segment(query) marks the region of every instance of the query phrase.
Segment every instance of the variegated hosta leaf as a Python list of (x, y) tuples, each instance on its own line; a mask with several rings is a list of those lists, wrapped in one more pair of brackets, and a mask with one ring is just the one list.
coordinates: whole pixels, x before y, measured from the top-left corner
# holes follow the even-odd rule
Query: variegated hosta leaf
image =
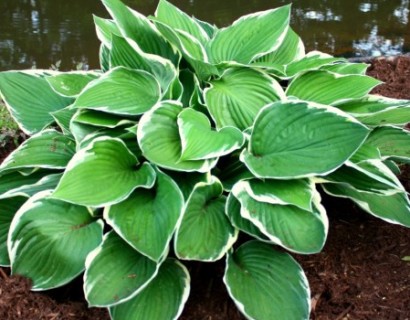
[(154, 75), (157, 80), (160, 84), (163, 92), (166, 92), (172, 82), (177, 76), (177, 72), (173, 64), (168, 60), (156, 55), (144, 53), (136, 43), (132, 40), (112, 35), (110, 62), (110, 67), (113, 68), (119, 66), (127, 67), (127, 68), (144, 70)]
[(267, 67), (268, 68), (273, 66), (279, 69), (279, 70), (285, 66), (293, 61), (301, 59), (305, 54), (305, 48), (303, 43), (300, 37), (289, 27), (285, 37), (281, 45), (274, 51), (257, 59), (252, 65)]
[(237, 239), (237, 233), (231, 224), (224, 212), (226, 198), (223, 194), (222, 184), (213, 176), (210, 181), (205, 183), (198, 183), (192, 192), (186, 203), (182, 220), (177, 230), (175, 238), (175, 251), (177, 256), (182, 259), (204, 261), (215, 261), (223, 257)]
[(7, 246), (7, 239), (9, 230), (12, 220), (19, 208), (23, 205), (27, 198), (19, 196), (14, 198), (4, 199), (0, 200), (0, 266), (10, 266), (10, 261)]
[(365, 144), (378, 148), (381, 154), (382, 159), (386, 159), (391, 158), (400, 162), (410, 163), (410, 132), (404, 129), (398, 127), (388, 126), (380, 126), (382, 127), (375, 128), (370, 134)]
[(404, 188), (393, 172), (379, 160), (368, 160), (356, 164), (348, 161), (340, 168), (329, 175), (323, 178), (323, 180), (335, 183), (337, 183), (352, 187), (358, 191), (362, 191), (386, 195), (405, 192)]
[(308, 320), (310, 309), (310, 291), (307, 279), (301, 267), (289, 254), (277, 251), (269, 245), (256, 241), (250, 241), (243, 245), (234, 252), (228, 255), (224, 281), (227, 287), (229, 294), (239, 309), (248, 319), (269, 320), (275, 319), (288, 320)]
[(109, 70), (110, 51), (109, 47), (108, 47), (103, 44), (101, 44), (100, 47), (99, 56), (100, 64), (102, 72), (108, 72)]
[(138, 163), (137, 159), (120, 139), (107, 137), (101, 137), (96, 139), (87, 147), (78, 151), (69, 163), (60, 182), (53, 194), (53, 197), (59, 199), (73, 203), (88, 206), (102, 207), (111, 204), (119, 203), (124, 200), (138, 187), (150, 188), (154, 185), (156, 173), (150, 164), (145, 163), (137, 167)]
[(344, 100), (361, 98), (370, 92), (370, 90), (381, 83), (379, 80), (363, 75), (341, 75), (324, 70), (317, 70), (304, 73), (294, 79), (287, 88), (286, 93), (287, 97), (295, 97), (302, 100), (306, 100), (328, 105), (339, 103)]
[(233, 61), (244, 64), (248, 64), (253, 60), (258, 58), (273, 51), (279, 47), (285, 38), (289, 26), (290, 12), (290, 6), (286, 5), (275, 9), (255, 13), (244, 16), (235, 21), (232, 25), (217, 31), (213, 38), (209, 43), (207, 49), (211, 62), (215, 64)]
[(75, 142), (70, 138), (54, 130), (50, 129), (34, 135), (25, 141), (3, 161), (0, 167), (0, 172), (29, 168), (60, 169), (64, 169), (69, 161), (75, 153)]
[(320, 68), (321, 70), (325, 70), (336, 73), (341, 74), (347, 75), (351, 74), (364, 75), (366, 74), (366, 71), (369, 65), (365, 63), (355, 63), (341, 62), (343, 63), (338, 63), (325, 65)]
[(222, 159), (219, 163), (217, 168), (214, 174), (219, 178), (223, 185), (224, 190), (230, 192), (234, 184), (241, 180), (249, 179), (254, 177), (254, 176), (245, 165), (245, 164), (240, 161), (237, 155), (232, 155)]
[(84, 276), (84, 290), (85, 296), (90, 306), (95, 306), (104, 307), (117, 305), (131, 299), (147, 286), (156, 275), (160, 265), (139, 253), (129, 245), (113, 231), (111, 231), (105, 235), (102, 244), (89, 254), (86, 260), (86, 270)]
[(227, 199), (225, 208), (225, 212), (231, 222), (233, 226), (241, 231), (246, 233), (259, 240), (267, 242), (271, 242), (259, 229), (256, 225), (253, 224), (250, 220), (246, 219), (241, 216), (241, 203), (233, 196), (232, 192), (230, 192)]
[(160, 99), (161, 93), (160, 86), (156, 79), (148, 72), (141, 70), (134, 70), (120, 67), (111, 70), (98, 79), (88, 84), (78, 97), (73, 106), (76, 108), (84, 108), (93, 109), (110, 113), (124, 115), (137, 115), (142, 114), (152, 108)]
[(390, 223), (404, 225), (402, 226), (410, 227), (410, 202), (408, 196), (405, 192), (402, 192), (384, 195), (385, 194), (375, 193), (357, 190), (349, 186), (341, 184), (324, 184), (323, 187), (327, 193), (333, 196), (351, 199), (353, 201), (365, 211)]
[(106, 46), (107, 48), (111, 48), (111, 44), (113, 35), (121, 36), (121, 32), (118, 27), (116, 23), (113, 20), (101, 18), (97, 16), (94, 15), (93, 17), (96, 29), (97, 36), (101, 42), (103, 46)]
[(203, 21), (193, 16), (192, 18), (199, 24), (201, 28), (205, 31), (209, 38), (213, 38), (217, 31), (218, 31), (218, 27), (214, 24), (211, 24), (205, 21)]
[(391, 125), (404, 125), (410, 122), (410, 100), (398, 100), (379, 96), (369, 95), (368, 97), (339, 104), (336, 106), (340, 109), (351, 114), (363, 123), (370, 126)]
[(155, 277), (137, 296), (126, 302), (122, 303), (110, 308), (110, 315), (113, 320), (121, 320), (125, 319), (140, 320), (145, 320), (149, 319), (162, 320), (178, 319), (181, 314), (190, 292), (190, 277), (187, 269), (181, 263), (174, 259), (168, 258), (160, 267), (158, 273)]
[(202, 45), (206, 45), (209, 40), (209, 36), (196, 20), (190, 17), (185, 13), (173, 5), (169, 2), (164, 0), (160, 0), (156, 9), (155, 14), (156, 19), (172, 28), (184, 31), (196, 38)]
[(84, 269), (86, 256), (102, 242), (102, 234), (103, 224), (101, 220), (95, 220), (85, 207), (73, 205), (65, 202), (50, 198), (51, 191), (45, 191), (37, 194), (28, 200), (18, 211), (12, 221), (8, 237), (8, 249), (10, 257), (12, 272), (30, 278), (33, 282), (32, 290), (44, 290), (61, 286), (69, 282), (81, 273)]
[(200, 182), (208, 182), (210, 173), (188, 172), (182, 172), (167, 170), (166, 174), (172, 178), (177, 184), (184, 197), (184, 200), (187, 200), (192, 192), (196, 184)]
[(22, 172), (16, 171), (12, 171), (0, 174), (0, 194), (1, 196), (12, 193), (17, 189), (30, 185), (37, 184), (40, 180), (48, 175), (54, 171), (40, 169), (35, 171), (28, 175)]
[(126, 200), (120, 203), (107, 208), (104, 213), (106, 220), (123, 239), (142, 254), (157, 262), (161, 259), (168, 250), (168, 245), (181, 218), (184, 201), (183, 197), (177, 185), (173, 180), (163, 173), (158, 171), (156, 183), (152, 189), (148, 190), (138, 189)]
[(95, 72), (73, 71), (75, 72), (70, 72), (62, 73), (51, 76), (46, 77), (47, 81), (53, 89), (56, 92), (62, 96), (69, 97), (74, 97), (78, 95), (84, 88), (88, 83), (98, 78), (99, 74)]
[(349, 161), (356, 163), (365, 162), (369, 160), (381, 160), (381, 155), (379, 150), (375, 147), (371, 145), (367, 145), (365, 142), (350, 158)]
[(316, 190), (313, 182), (307, 179), (291, 180), (265, 180), (251, 179), (246, 182), (247, 193), (253, 198), (258, 201), (275, 204), (293, 205), (307, 211), (312, 211), (312, 202), (314, 194)]
[(295, 76), (295, 75), (303, 73), (310, 70), (316, 70), (324, 66), (332, 64), (336, 62), (345, 62), (346, 59), (339, 57), (334, 57), (328, 54), (323, 53), (318, 51), (313, 51), (306, 54), (305, 56), (298, 60), (293, 61), (287, 65), (286, 64), (285, 71), (286, 77), (290, 78)]
[(118, 116), (111, 114), (103, 112), (93, 110), (89, 109), (85, 109), (83, 110), (79, 110), (73, 118), (72, 121), (79, 123), (98, 127), (111, 128), (111, 129), (120, 126), (127, 125), (131, 126), (136, 124), (136, 121), (126, 119), (122, 116)]
[(71, 132), (70, 131), (70, 123), (72, 118), (77, 111), (77, 109), (71, 108), (70, 106), (63, 109), (50, 113), (54, 120), (61, 129), (61, 130), (65, 135), (72, 136)]
[(180, 160), (182, 150), (180, 137), (177, 123), (178, 115), (183, 109), (179, 103), (170, 101), (165, 101), (150, 111), (145, 113), (140, 120), (137, 131), (138, 142), (144, 156), (151, 162), (161, 167), (178, 171), (182, 171), (193, 172), (191, 171), (208, 172), (216, 163), (217, 159), (197, 160)]
[[(40, 70), (34, 71), (9, 71), (0, 73), (0, 94), (12, 116), (22, 130), (26, 133), (31, 135), (38, 132), (48, 125), (52, 123), (53, 119), (49, 113), (62, 109), (71, 104), (73, 100), (70, 98), (64, 97), (54, 92), (44, 77), (46, 75), (55, 74), (51, 71), (44, 72)], [(35, 116), (33, 116), (33, 110), (35, 110)]]
[(181, 160), (199, 160), (216, 158), (230, 153), (235, 150), (239, 149), (245, 142), (245, 138), (241, 131), (234, 127), (225, 127), (217, 131), (212, 130), (210, 121), (206, 115), (193, 109), (185, 109), (179, 113), (177, 122), (181, 139), (182, 151), (181, 156)]
[(243, 151), (241, 158), (255, 176), (265, 178), (290, 179), (328, 174), (348, 160), (362, 144), (368, 135), (368, 129), (352, 117), (332, 107), (319, 105), (311, 103), (298, 101), (283, 103), (279, 102), (268, 105), (257, 116), (251, 136), (248, 150)]
[(143, 52), (158, 55), (170, 60), (175, 64), (177, 61), (177, 56), (168, 42), (161, 35), (152, 23), (143, 15), (133, 10), (126, 6), (119, 0), (101, 0), (113, 18), (122, 35), (135, 41), (139, 46)]
[(243, 130), (249, 127), (253, 124), (255, 118), (260, 109), (271, 102), (286, 99), (283, 90), (277, 81), (263, 73), (252, 69), (244, 68), (231, 68), (224, 73), (221, 78), (210, 82), (211, 86), (205, 90), (205, 96), (206, 104), (212, 117), (216, 123), (217, 128), (221, 128), (227, 126), (233, 126)]
[[(4, 182), (6, 183), (6, 192), (0, 194), (0, 199), (4, 199), (13, 197), (20, 196), (28, 198), (41, 191), (54, 189), (57, 185), (62, 177), (62, 173), (58, 173), (46, 175), (42, 171), (41, 175), (36, 175), (36, 172), (28, 176), (24, 176), (17, 172), (13, 172), (0, 177), (0, 184)], [(16, 178), (21, 183), (15, 183), (15, 181), (9, 181)], [(40, 178), (34, 180), (31, 176), (36, 176)], [(15, 187), (11, 187), (14, 183)]]
[[(284, 247), (289, 250), (298, 253), (307, 254), (320, 252), (326, 240), (328, 228), (328, 220), (324, 209), (320, 203), (320, 196), (316, 190), (314, 194), (312, 210), (305, 210), (293, 205), (284, 204), (282, 200), (274, 194), (274, 188), (269, 187), (270, 179), (263, 183), (258, 185), (258, 195), (264, 195), (264, 197), (256, 197), (250, 186), (250, 181), (242, 181), (237, 183), (232, 190), (233, 195), (241, 202), (241, 216), (250, 221), (259, 228), (260, 231), (273, 242)], [(281, 192), (277, 192), (279, 196)]]

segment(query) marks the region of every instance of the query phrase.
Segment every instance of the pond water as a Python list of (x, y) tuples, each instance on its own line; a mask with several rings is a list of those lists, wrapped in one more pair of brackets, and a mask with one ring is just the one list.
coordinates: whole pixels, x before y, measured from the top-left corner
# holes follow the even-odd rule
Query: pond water
[[(47, 68), (61, 60), (60, 69), (71, 69), (81, 62), (85, 67), (98, 68), (98, 54), (99, 42), (96, 37), (91, 14), (109, 17), (99, 0), (0, 0), (0, 70), (30, 68)], [(410, 27), (409, 18), (410, 0), (367, 0), (363, 1), (351, 0), (293, 0), (291, 26), (301, 35), (307, 50), (319, 50), (336, 55), (350, 57), (394, 55), (410, 51)], [(240, 16), (249, 13), (276, 7), (292, 1), (285, 0), (169, 0), (187, 13), (220, 26), (226, 26)], [(124, 0), (126, 4), (146, 15), (153, 14), (158, 0)]]

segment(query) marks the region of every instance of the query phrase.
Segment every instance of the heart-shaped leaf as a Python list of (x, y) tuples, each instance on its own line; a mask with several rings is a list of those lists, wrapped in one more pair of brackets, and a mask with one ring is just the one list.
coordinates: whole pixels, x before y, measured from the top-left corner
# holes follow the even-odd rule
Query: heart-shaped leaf
[(114, 204), (124, 200), (138, 187), (150, 188), (154, 185), (156, 175), (151, 165), (145, 163), (137, 168), (138, 161), (134, 154), (130, 152), (122, 140), (105, 136), (96, 139), (87, 147), (78, 151), (69, 163), (63, 176), (52, 197), (73, 203), (88, 206), (102, 207), (110, 204)]
[(178, 116), (178, 125), (182, 148), (181, 160), (199, 160), (216, 158), (230, 153), (235, 150), (239, 149), (244, 143), (245, 139), (241, 131), (234, 127), (225, 127), (217, 131), (211, 130), (211, 125), (207, 116), (200, 112), (190, 109), (184, 109)]
[(143, 70), (134, 70), (121, 67), (118, 67), (111, 70), (98, 79), (91, 82), (87, 85), (75, 101), (73, 107), (78, 108), (85, 108), (97, 110), (115, 114), (126, 115), (137, 115), (142, 114), (150, 109), (159, 101), (161, 94), (160, 85), (153, 75)]
[(153, 163), (161, 167), (174, 170), (192, 172), (192, 171), (207, 172), (216, 164), (216, 159), (198, 160), (180, 160), (182, 149), (181, 144), (181, 140), (177, 123), (178, 115), (182, 110), (182, 106), (178, 102), (167, 101), (160, 104), (152, 110), (144, 114), (140, 120), (138, 127), (137, 134), (138, 142), (144, 156), (146, 158)]
[(307, 279), (300, 265), (288, 254), (274, 250), (270, 245), (255, 241), (251, 241), (244, 244), (234, 252), (228, 255), (224, 281), (227, 287), (229, 294), (239, 309), (248, 319), (269, 320), (275, 319), (288, 320), (308, 320), (310, 309), (310, 291)]
[(210, 181), (206, 183), (197, 183), (186, 203), (182, 220), (176, 233), (175, 240), (175, 252), (179, 258), (188, 260), (209, 261), (215, 261), (223, 257), (237, 239), (237, 233), (224, 213), (226, 197), (222, 195), (223, 191), (222, 184), (213, 176)]
[(266, 105), (272, 102), (285, 99), (285, 95), (280, 85), (274, 79), (263, 73), (256, 70), (245, 68), (230, 68), (224, 72), (221, 78), (210, 82), (211, 87), (206, 89), (204, 93), (207, 106), (212, 117), (216, 123), (217, 128), (222, 128), (226, 126), (233, 126), (243, 130), (253, 125), (257, 113)]
[(32, 290), (45, 290), (61, 286), (69, 282), (81, 273), (84, 269), (86, 256), (102, 242), (102, 232), (103, 224), (101, 220), (96, 220), (91, 216), (86, 207), (78, 206), (50, 198), (51, 191), (45, 191), (37, 194), (28, 200), (18, 211), (12, 221), (8, 238), (8, 249), (10, 257), (12, 272), (30, 278), (33, 282)]
[(110, 315), (113, 320), (131, 319), (136, 320), (148, 320), (146, 319), (166, 320), (170, 319), (174, 320), (178, 319), (188, 298), (190, 287), (190, 277), (187, 269), (178, 261), (170, 258), (165, 261), (159, 269), (158, 273), (152, 281), (135, 297), (128, 301), (110, 308)]
[(85, 296), (90, 306), (97, 306), (104, 307), (116, 305), (126, 301), (132, 298), (145, 288), (150, 281), (154, 278), (158, 271), (159, 265), (145, 256), (139, 253), (129, 245), (113, 231), (105, 234), (102, 244), (89, 254), (86, 261), (86, 270), (84, 276), (84, 290)]
[(168, 250), (168, 245), (170, 241), (182, 214), (183, 201), (183, 197), (178, 187), (173, 180), (163, 173), (157, 171), (157, 178), (156, 183), (153, 188), (148, 190), (138, 189), (126, 200), (120, 203), (106, 209), (104, 213), (106, 220), (121, 237), (134, 248), (144, 255), (155, 261), (159, 261)]
[(254, 175), (265, 178), (290, 179), (328, 174), (348, 160), (362, 144), (368, 135), (368, 129), (352, 117), (334, 108), (305, 102), (296, 101), (283, 103), (279, 102), (268, 105), (258, 114), (250, 139), (249, 148), (241, 154), (241, 158)]

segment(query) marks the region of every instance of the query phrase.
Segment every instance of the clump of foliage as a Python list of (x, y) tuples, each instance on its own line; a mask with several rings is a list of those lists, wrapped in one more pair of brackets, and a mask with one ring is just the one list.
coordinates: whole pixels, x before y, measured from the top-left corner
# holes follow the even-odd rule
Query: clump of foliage
[(367, 64), (353, 63), (318, 52), (306, 53), (301, 39), (289, 26), (290, 6), (247, 15), (222, 29), (187, 15), (165, 0), (160, 0), (154, 17), (146, 17), (125, 6), (118, 0), (102, 0), (113, 19), (94, 18), (100, 42), (101, 70), (64, 72), (37, 70), (4, 72), (0, 74), (0, 92), (10, 112), (22, 130), (31, 136), (0, 165), (0, 264), (33, 280), (33, 290), (45, 290), (63, 285), (84, 272), (84, 292), (89, 305), (109, 308), (112, 319), (177, 319), (189, 295), (190, 277), (181, 260), (212, 262), (225, 257), (226, 267), (224, 279), (228, 292), (242, 313), (250, 319), (308, 319), (310, 308), (309, 286), (302, 269), (289, 253), (312, 254), (322, 250), (328, 231), (328, 221), (319, 190), (336, 197), (349, 198), (370, 214), (393, 223), (410, 226), (410, 203), (406, 192), (394, 174), (398, 172), (397, 162), (410, 162), (410, 135), (402, 126), (410, 120), (409, 101), (389, 99), (368, 94), (380, 82), (365, 75)]

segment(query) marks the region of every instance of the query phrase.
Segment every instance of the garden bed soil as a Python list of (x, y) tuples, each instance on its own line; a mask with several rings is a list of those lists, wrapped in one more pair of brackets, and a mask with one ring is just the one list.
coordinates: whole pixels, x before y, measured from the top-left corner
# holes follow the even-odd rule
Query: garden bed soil
[[(365, 320), (410, 320), (410, 263), (402, 259), (410, 255), (410, 229), (388, 223), (364, 213), (350, 202), (345, 200), (332, 199), (324, 197), (324, 201), (329, 215), (330, 223), (329, 236), (324, 250), (319, 254), (307, 256), (295, 256), (306, 272), (311, 287), (312, 307), (311, 320)], [(82, 291), (81, 278), (66, 286), (44, 293), (30, 292), (30, 281), (18, 276), (10, 276), (9, 268), (2, 268), (0, 272), (0, 319), (7, 320), (67, 320), (102, 320), (109, 319), (107, 311), (103, 309), (87, 308)], [(192, 279), (191, 295), (180, 320), (240, 320), (244, 319), (228, 296), (222, 282), (224, 261), (216, 263), (187, 263)], [(367, 73), (385, 82), (374, 90), (375, 93), (394, 98), (410, 99), (410, 57), (380, 58), (373, 61)], [(404, 166), (401, 178), (403, 183), (410, 191), (410, 170)]]

